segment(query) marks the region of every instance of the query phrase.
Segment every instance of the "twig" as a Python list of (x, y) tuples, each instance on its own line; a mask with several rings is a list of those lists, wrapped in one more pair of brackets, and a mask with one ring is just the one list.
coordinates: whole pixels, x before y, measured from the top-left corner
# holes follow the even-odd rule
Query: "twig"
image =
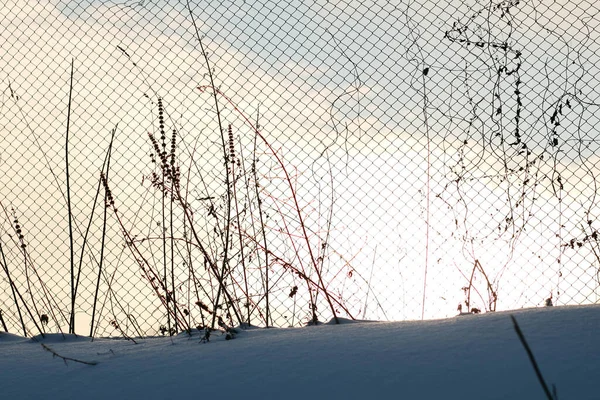
[[(528, 344), (514, 316), (511, 315), (515, 330), (529, 357), (531, 363), (535, 371), (539, 381), (546, 395), (549, 400), (557, 400), (551, 393), (545, 381), (534, 357), (533, 353)], [(556, 393), (556, 389), (554, 386), (554, 393)]]
[(62, 359), (64, 362), (66, 366), (67, 364), (68, 366), (67, 361), (71, 361), (88, 365), (96, 365), (99, 363), (96, 361), (85, 361), (72, 358), (63, 356), (59, 354), (52, 349), (48, 346), (42, 343), (41, 342), (41, 346), (47, 351), (53, 354), (53, 357), (58, 357)]

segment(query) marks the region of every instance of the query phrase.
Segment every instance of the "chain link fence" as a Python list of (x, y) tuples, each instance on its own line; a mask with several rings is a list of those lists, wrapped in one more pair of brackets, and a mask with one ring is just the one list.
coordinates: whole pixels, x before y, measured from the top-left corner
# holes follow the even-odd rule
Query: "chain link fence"
[(448, 317), (458, 313), (598, 302), (600, 257), (597, 187), (598, 168), (599, 7), (592, 1), (357, 1), (141, 1), (7, 1), (1, 9), (0, 110), (1, 247), (0, 312), (3, 329), (24, 335), (57, 331), (102, 336), (144, 336), (218, 325), (296, 326), (336, 318), (392, 320)]

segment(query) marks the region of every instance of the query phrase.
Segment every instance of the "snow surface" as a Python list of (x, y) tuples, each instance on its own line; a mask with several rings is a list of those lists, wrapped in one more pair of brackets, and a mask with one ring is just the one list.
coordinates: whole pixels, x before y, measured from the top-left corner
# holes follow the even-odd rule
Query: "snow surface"
[[(137, 344), (125, 339), (95, 339), (57, 334), (31, 339), (0, 332), (0, 399), (183, 399), (187, 398), (268, 399), (524, 399), (546, 399), (525, 351), (513, 327), (510, 314), (515, 316), (549, 385), (556, 385), (559, 400), (600, 399), (600, 305), (553, 307), (461, 316), (443, 320), (392, 322), (351, 322), (285, 329), (247, 329), (228, 342), (221, 333), (213, 333), (210, 342), (201, 344), (199, 334), (136, 339)], [(42, 347), (42, 343), (62, 356), (97, 363), (93, 365), (64, 361)]]

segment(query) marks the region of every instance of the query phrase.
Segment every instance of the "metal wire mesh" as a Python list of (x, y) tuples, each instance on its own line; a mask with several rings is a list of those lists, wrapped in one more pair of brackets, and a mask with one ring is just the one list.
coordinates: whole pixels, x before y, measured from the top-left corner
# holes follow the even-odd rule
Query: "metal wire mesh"
[(597, 180), (598, 172), (598, 5), (587, 1), (450, 1), (388, 2), (328, 1), (128, 2), (55, 0), (39, 2), (10, 1), (2, 7), (0, 109), (1, 246), (0, 315), (6, 330), (31, 334), (45, 330), (100, 335), (150, 335), (216, 323), (288, 326), (339, 317), (392, 320), (445, 317), (473, 309), (488, 311), (545, 305), (586, 304), (598, 302), (599, 269)]

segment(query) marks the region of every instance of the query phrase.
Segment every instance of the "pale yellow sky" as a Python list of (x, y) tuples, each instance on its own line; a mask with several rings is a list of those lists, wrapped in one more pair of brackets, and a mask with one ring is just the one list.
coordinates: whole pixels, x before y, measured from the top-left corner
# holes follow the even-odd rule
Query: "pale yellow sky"
[[(498, 279), (499, 307), (539, 306), (551, 293), (565, 303), (596, 301), (594, 271), (599, 267), (588, 244), (577, 252), (560, 246), (569, 239), (583, 235), (581, 223), (600, 214), (593, 192), (598, 169), (596, 118), (598, 20), (594, 5), (554, 2), (549, 8), (541, 2), (526, 2), (503, 16), (499, 10), (456, 2), (409, 2), (393, 7), (387, 2), (325, 2), (282, 4), (268, 1), (263, 7), (235, 1), (230, 9), (194, 6), (194, 13), (216, 75), (216, 84), (253, 123), (258, 113), (261, 131), (297, 176), (297, 190), (312, 236), (313, 246), (320, 247), (333, 194), (333, 216), (327, 264), (331, 286), (347, 295), (354, 311), (369, 318), (421, 318), (427, 225), (429, 229), (425, 318), (453, 316), (475, 259), (479, 259), (491, 279)], [(184, 3), (36, 2), (15, 1), (0, 10), (2, 51), (0, 62), (0, 127), (3, 131), (0, 162), (3, 206), (17, 209), (31, 243), (29, 249), (42, 270), (63, 271), (68, 264), (64, 186), (64, 146), (70, 61), (75, 64), (71, 134), (75, 219), (81, 227), (85, 226), (112, 128), (118, 124), (111, 183), (123, 213), (140, 236), (157, 232), (151, 220), (158, 204), (144, 177), (150, 173), (148, 130), (157, 134), (157, 96), (163, 96), (171, 126), (179, 131), (182, 168), (189, 169), (191, 152), (214, 193), (206, 193), (197, 175), (190, 178), (192, 195), (222, 194), (222, 158), (211, 93), (196, 90), (207, 83), (206, 68)], [(267, 191), (285, 200), (290, 190), (281, 182), (274, 155), (261, 143), (262, 173)], [(127, 290), (130, 280), (141, 279), (134, 263), (119, 246), (119, 228), (112, 226), (110, 265), (128, 265), (117, 285)], [(509, 41), (512, 48), (522, 52), (521, 58), (491, 47), (480, 48), (443, 38), (454, 22), (472, 40)], [(253, 130), (222, 96), (223, 115), (249, 156)], [(497, 74), (500, 64), (514, 69), (520, 63), (521, 134), (531, 153), (506, 144), (514, 139), (517, 75)], [(552, 148), (551, 115), (562, 104), (558, 146)], [(87, 258), (84, 297), (89, 296), (94, 282), (94, 260)], [(371, 281), (371, 288), (347, 276), (349, 270)], [(556, 190), (559, 174), (564, 187), (559, 200)], [(5, 220), (0, 232), (11, 233), (10, 220)], [(55, 277), (59, 289), (67, 293), (68, 285)], [(502, 146), (496, 134), (500, 130), (507, 138)], [(98, 220), (91, 243), (98, 244)], [(427, 121), (423, 114), (424, 92), (427, 97)], [(427, 159), (429, 163), (429, 204), (427, 200)], [(81, 306), (81, 313), (90, 308), (87, 299)], [(293, 243), (281, 243), (287, 253)], [(479, 276), (478, 290), (486, 292)], [(290, 218), (294, 233), (298, 222)], [(490, 29), (485, 21), (497, 21)]]

